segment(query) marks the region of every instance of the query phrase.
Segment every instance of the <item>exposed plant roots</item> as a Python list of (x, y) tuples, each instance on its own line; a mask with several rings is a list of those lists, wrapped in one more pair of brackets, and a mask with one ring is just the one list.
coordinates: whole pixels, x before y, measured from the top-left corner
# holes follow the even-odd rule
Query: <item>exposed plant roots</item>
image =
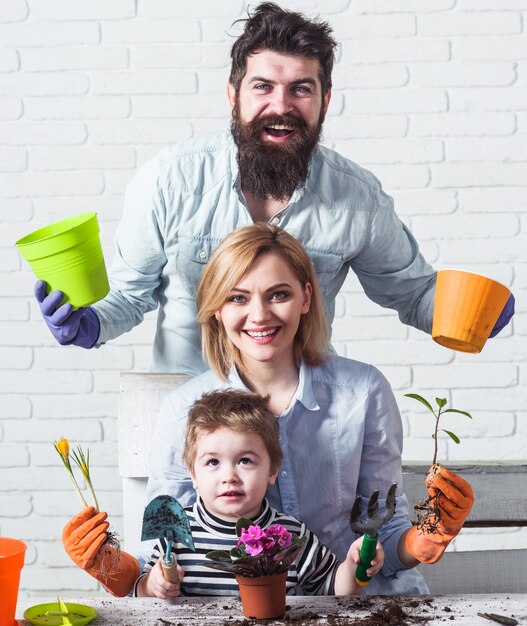
[(120, 571), (120, 556), (121, 548), (117, 533), (110, 530), (107, 533), (107, 538), (105, 542), (101, 547), (98, 552), (95, 559), (95, 566), (100, 573), (103, 580), (107, 580)]
[[(439, 492), (434, 495), (429, 495), (418, 502), (415, 507), (417, 521), (416, 525), (423, 534), (427, 534), (436, 532), (441, 519), (441, 513), (438, 500), (439, 498)], [(426, 487), (430, 487), (435, 476), (439, 474), (443, 466), (439, 464), (433, 464), (429, 469), (425, 478)]]

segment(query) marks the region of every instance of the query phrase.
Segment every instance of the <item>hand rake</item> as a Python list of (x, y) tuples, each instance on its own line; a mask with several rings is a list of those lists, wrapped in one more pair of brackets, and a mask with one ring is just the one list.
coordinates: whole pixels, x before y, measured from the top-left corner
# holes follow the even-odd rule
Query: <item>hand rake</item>
[(384, 516), (380, 516), (378, 502), (379, 490), (374, 491), (369, 499), (367, 507), (367, 521), (361, 522), (360, 518), (362, 497), (357, 496), (354, 502), (349, 519), (350, 527), (353, 532), (360, 533), (364, 533), (363, 543), (360, 552), (360, 562), (357, 567), (356, 572), (356, 581), (361, 586), (365, 586), (370, 580), (366, 572), (376, 554), (376, 550), (379, 528), (393, 517), (396, 505), (395, 496), (397, 482), (391, 485), (386, 498), (386, 508)]

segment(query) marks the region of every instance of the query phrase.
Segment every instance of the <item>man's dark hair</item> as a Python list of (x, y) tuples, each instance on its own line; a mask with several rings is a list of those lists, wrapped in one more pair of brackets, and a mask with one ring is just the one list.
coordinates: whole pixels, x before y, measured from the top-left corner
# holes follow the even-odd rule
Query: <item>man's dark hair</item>
[(332, 29), (327, 22), (316, 20), (310, 20), (300, 13), (285, 10), (271, 2), (264, 2), (259, 4), (252, 13), (248, 12), (248, 18), (235, 21), (233, 25), (241, 22), (245, 22), (244, 32), (234, 43), (231, 50), (232, 63), (229, 81), (238, 93), (242, 79), (246, 73), (248, 56), (254, 53), (265, 49), (288, 54), (314, 58), (318, 59), (320, 64), (319, 77), (321, 84), (323, 97), (332, 86), (331, 76), (334, 60), (334, 50), (337, 44), (332, 35)]

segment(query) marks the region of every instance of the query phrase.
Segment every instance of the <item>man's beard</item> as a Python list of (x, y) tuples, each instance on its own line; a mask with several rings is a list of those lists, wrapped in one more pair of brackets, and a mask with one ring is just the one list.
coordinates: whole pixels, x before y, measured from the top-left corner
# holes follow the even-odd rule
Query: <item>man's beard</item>
[[(324, 114), (322, 110), (317, 126), (311, 130), (303, 119), (287, 114), (282, 116), (274, 114), (245, 123), (241, 119), (237, 100), (233, 113), (231, 131), (238, 150), (238, 160), (242, 189), (249, 192), (259, 199), (273, 199), (287, 201), (296, 189), (303, 185), (307, 179), (312, 155), (320, 139)], [(294, 129), (294, 134), (284, 142), (264, 141), (261, 134), (267, 126), (283, 125)]]

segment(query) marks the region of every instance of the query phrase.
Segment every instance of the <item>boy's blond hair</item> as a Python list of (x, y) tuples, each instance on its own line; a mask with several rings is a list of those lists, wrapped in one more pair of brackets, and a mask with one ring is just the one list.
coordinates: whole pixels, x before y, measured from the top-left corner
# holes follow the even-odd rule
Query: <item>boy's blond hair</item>
[(205, 394), (193, 404), (188, 414), (183, 459), (190, 471), (193, 471), (196, 456), (197, 440), (200, 434), (214, 432), (220, 428), (226, 428), (236, 432), (251, 433), (260, 436), (270, 457), (272, 472), (277, 471), (282, 459), (282, 452), (279, 441), (279, 428), (277, 420), (269, 408), (268, 397), (240, 390), (228, 389), (209, 392)]

